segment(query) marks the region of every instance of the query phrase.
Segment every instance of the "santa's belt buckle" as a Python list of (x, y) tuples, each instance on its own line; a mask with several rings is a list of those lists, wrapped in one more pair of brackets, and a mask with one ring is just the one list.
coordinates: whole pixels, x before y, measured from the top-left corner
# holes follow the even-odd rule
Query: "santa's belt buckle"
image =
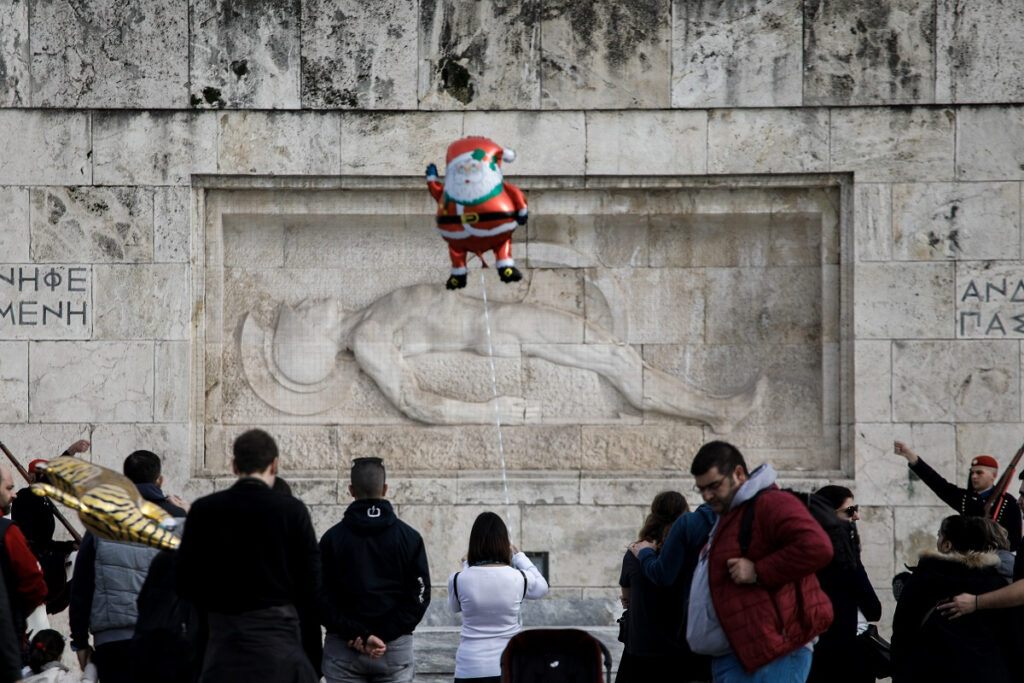
[(461, 224), (474, 223), (479, 221), (479, 213), (465, 213), (460, 216)]

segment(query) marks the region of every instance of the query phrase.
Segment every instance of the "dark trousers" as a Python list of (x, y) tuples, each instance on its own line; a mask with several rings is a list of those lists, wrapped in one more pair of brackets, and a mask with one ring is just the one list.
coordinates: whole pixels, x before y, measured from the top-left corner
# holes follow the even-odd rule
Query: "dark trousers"
[(97, 668), (99, 679), (106, 683), (136, 683), (133, 660), (132, 643), (129, 639), (106, 643), (95, 648), (93, 660)]

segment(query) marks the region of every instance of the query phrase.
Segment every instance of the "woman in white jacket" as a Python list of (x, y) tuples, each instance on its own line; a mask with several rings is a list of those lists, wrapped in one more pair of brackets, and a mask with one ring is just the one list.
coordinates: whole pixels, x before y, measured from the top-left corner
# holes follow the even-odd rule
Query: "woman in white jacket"
[(80, 674), (71, 672), (60, 662), (65, 646), (65, 640), (59, 632), (51, 629), (44, 629), (37, 632), (33, 637), (29, 645), (28, 666), (24, 672), (23, 683), (95, 683), (97, 676), (96, 666), (90, 661), (86, 666), (84, 672)]
[(526, 556), (511, 544), (507, 528), (501, 518), (493, 512), (484, 512), (477, 517), (471, 531), (468, 551), (463, 570), (453, 574), (448, 580), (448, 604), (450, 609), (463, 615), (460, 645), (456, 653), (455, 682), (499, 683), (501, 674), (501, 655), (508, 641), (521, 630), (520, 609), (523, 600), (542, 598), (548, 590), (548, 583)]

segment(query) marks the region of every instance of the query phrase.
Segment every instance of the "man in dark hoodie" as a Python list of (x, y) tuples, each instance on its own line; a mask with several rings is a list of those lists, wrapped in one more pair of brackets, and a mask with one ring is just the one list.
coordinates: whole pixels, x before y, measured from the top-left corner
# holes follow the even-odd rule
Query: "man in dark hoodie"
[(323, 671), (328, 683), (348, 683), (370, 681), (377, 683), (403, 683), (412, 681), (415, 672), (412, 633), (427, 609), (430, 599), (430, 579), (424, 543), (419, 533), (397, 518), (390, 503), (384, 499), (387, 491), (384, 462), (379, 458), (356, 458), (353, 463), (349, 490), (355, 500), (346, 510), (342, 520), (326, 532), (320, 541), (323, 572), (322, 614), (327, 633), (324, 645)]

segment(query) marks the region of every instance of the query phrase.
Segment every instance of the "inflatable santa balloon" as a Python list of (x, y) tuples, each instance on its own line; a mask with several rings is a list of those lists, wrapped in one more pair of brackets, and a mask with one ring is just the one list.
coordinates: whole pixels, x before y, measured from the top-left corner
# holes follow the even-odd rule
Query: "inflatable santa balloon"
[(429, 191), (437, 203), (437, 229), (448, 243), (451, 262), (451, 273), (446, 283), (447, 289), (458, 289), (466, 286), (466, 257), (468, 253), (476, 254), (486, 268), (483, 252), (493, 251), (499, 276), (503, 282), (521, 281), (522, 275), (514, 264), (511, 252), (512, 234), (516, 227), (526, 223), (528, 211), (525, 197), (519, 188), (503, 180), (502, 163), (514, 161), (515, 153), (485, 137), (466, 137), (452, 143), (448, 148), (446, 173), (442, 185), (435, 164), (428, 165), (426, 176)]

